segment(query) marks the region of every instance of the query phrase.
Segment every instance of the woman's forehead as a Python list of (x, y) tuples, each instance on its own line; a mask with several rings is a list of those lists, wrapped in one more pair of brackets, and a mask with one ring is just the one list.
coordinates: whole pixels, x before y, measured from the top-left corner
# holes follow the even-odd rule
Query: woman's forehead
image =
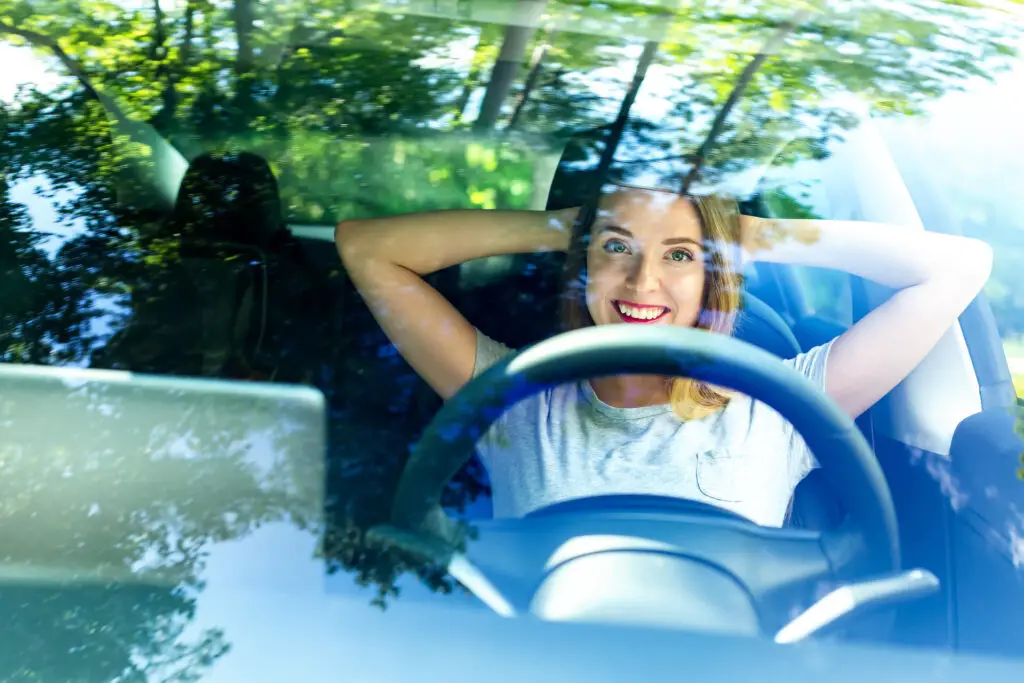
[(601, 197), (595, 229), (613, 224), (636, 233), (640, 231), (671, 232), (676, 236), (700, 237), (701, 225), (699, 213), (691, 200), (676, 193), (664, 190), (614, 185), (607, 188)]

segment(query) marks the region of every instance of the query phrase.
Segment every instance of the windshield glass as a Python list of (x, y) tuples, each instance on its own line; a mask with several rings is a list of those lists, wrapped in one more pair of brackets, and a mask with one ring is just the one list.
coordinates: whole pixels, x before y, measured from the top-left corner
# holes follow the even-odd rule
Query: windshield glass
[[(1024, 170), (1018, 98), (1024, 87), (1024, 13), (1016, 3), (906, 0), (891, 2), (592, 2), (580, 0), (55, 1), (7, 3), (0, 15), (0, 364), (0, 486), (4, 487), (0, 603), (7, 605), (0, 679), (97, 681), (251, 675), (257, 642), (288, 621), (287, 595), (318, 606), (345, 599), (373, 624), (399, 618), (405, 603), (490, 613), (498, 603), (480, 594), (487, 559), (446, 569), (368, 531), (393, 519), (396, 494), (437, 496), (447, 514), (480, 529), (479, 545), (524, 557), (548, 527), (532, 522), (517, 540), (513, 522), (554, 504), (602, 495), (647, 495), (656, 513), (681, 486), (708, 508), (686, 512), (808, 534), (841, 527), (854, 494), (829, 488), (826, 457), (796, 440), (792, 426), (806, 410), (768, 412), (715, 374), (689, 384), (657, 374), (555, 383), (596, 419), (561, 405), (555, 388), (490, 430), (433, 492), (399, 485), (411, 451), (447, 398), (512, 352), (571, 328), (660, 322), (734, 336), (802, 375), (807, 392), (829, 393), (875, 455), (890, 490), (904, 566), (936, 574), (942, 589), (878, 625), (842, 631), (838, 637), (892, 647), (1016, 656), (1024, 603), (1024, 419), (1024, 221), (1012, 207)], [(520, 230), (515, 216), (556, 216), (565, 241), (472, 248), (474, 231), (435, 217), (422, 225), (465, 249), (461, 258), (438, 254), (409, 224), (367, 220), (452, 209), (477, 210)], [(935, 330), (927, 347), (893, 338), (869, 348), (846, 331), (916, 295), (914, 331)], [(469, 320), (472, 336), (439, 337), (411, 354), (392, 311), (436, 311), (438, 293), (458, 315), (434, 321), (443, 330)], [(713, 425), (783, 454), (786, 460), (752, 459)], [(684, 427), (689, 464), (678, 471), (660, 457)], [(886, 373), (902, 357), (907, 368), (865, 389), (856, 376)], [(801, 255), (834, 238), (832, 256)], [(607, 462), (568, 455), (604, 452)], [(511, 564), (490, 566), (508, 579)]]

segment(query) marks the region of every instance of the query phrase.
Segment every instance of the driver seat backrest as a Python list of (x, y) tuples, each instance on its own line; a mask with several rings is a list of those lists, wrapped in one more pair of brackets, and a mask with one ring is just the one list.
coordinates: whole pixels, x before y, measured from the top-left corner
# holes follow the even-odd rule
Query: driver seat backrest
[(791, 359), (800, 353), (800, 346), (792, 331), (780, 315), (761, 300), (748, 292), (743, 292), (741, 308), (735, 322), (733, 337), (756, 346), (773, 354), (782, 359)]

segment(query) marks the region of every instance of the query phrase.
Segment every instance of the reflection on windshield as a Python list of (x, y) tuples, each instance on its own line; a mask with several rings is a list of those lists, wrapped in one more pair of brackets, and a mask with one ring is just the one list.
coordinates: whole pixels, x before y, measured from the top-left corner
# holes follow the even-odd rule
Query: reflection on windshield
[[(385, 606), (398, 597), (397, 581), (406, 573), (439, 595), (463, 590), (443, 572), (366, 541), (365, 530), (386, 519), (407, 453), (441, 402), (401, 360), (348, 282), (329, 240), (300, 240), (288, 225), (328, 232), (338, 220), (434, 209), (543, 209), (553, 169), (570, 134), (606, 132), (632, 86), (636, 97), (621, 148), (637, 160), (655, 160), (745, 197), (759, 192), (771, 211), (790, 216), (835, 216), (848, 208), (824, 197), (820, 184), (834, 149), (869, 115), (913, 126), (950, 92), (1000, 77), (1019, 59), (1021, 16), (955, 2), (848, 3), (798, 12), (787, 2), (699, 3), (671, 9), (656, 5), (554, 1), (328, 2), (313, 0), (154, 3), (143, 8), (59, 0), (40, 9), (14, 2), (0, 17), (0, 55), (21, 66), (0, 76), (0, 359), (9, 363), (115, 369), (140, 373), (308, 385), (324, 392), (329, 410), (326, 506), (292, 489), (289, 469), (255, 472), (242, 453), (254, 437), (271, 444), (282, 425), (211, 422), (187, 436), (132, 414), (132, 407), (97, 403), (95, 424), (54, 441), (45, 468), (4, 444), (0, 457), (6, 516), (4, 547), (27, 548), (30, 540), (47, 539), (33, 554), (8, 560), (62, 569), (49, 583), (14, 581), (0, 597), (23, 649), (0, 658), (0, 678), (112, 680), (147, 666), (199, 673), (227, 650), (232, 635), (213, 628), (182, 641), (204, 587), (203, 559), (209, 548), (284, 522), (320, 538), (312, 547), (333, 581), (368, 586), (374, 604)], [(439, 273), (432, 283), (484, 329), (501, 329), (510, 310), (549, 311), (557, 287), (548, 258), (490, 259)], [(1020, 245), (1015, 242), (988, 288), (1019, 386), (1024, 388)], [(444, 493), (444, 507), (470, 519), (488, 516), (490, 486), (476, 459), (454, 478)], [(807, 275), (807, 299), (823, 320), (849, 325), (852, 307), (849, 281)], [(132, 462), (104, 460), (104, 436), (130, 424), (148, 456)], [(104, 643), (47, 669), (52, 647), (70, 652), (101, 625), (112, 625)], [(551, 333), (540, 321), (506, 330), (504, 342), (518, 347)], [(53, 431), (44, 414), (27, 415), (18, 399), (5, 393), (23, 430)], [(987, 224), (986, 242), (996, 243), (997, 216), (971, 214), (961, 224)], [(897, 148), (901, 171), (936, 163)], [(186, 444), (193, 456), (165, 455), (200, 433), (212, 440)], [(102, 567), (89, 587), (65, 588)], [(923, 179), (907, 180), (918, 206)], [(968, 170), (954, 180), (978, 192)], [(102, 397), (71, 393), (68, 401), (99, 401)], [(984, 204), (1008, 212), (1002, 196)], [(954, 183), (933, 179), (941, 194)], [(1001, 534), (1024, 535), (1024, 523)]]
[(213, 387), (205, 393), (136, 383), (116, 374), (21, 374), (5, 372), (0, 402), (5, 437), (0, 452), (3, 519), (0, 541), (4, 548), (0, 601), (5, 607), (4, 640), (10, 644), (0, 659), (5, 679), (112, 680), (138, 672), (172, 681), (224, 653), (230, 644), (217, 627), (190, 633), (188, 626), (206, 582), (204, 567), (212, 547), (245, 537), (261, 526), (283, 521), (315, 538), (322, 532), (323, 474), (321, 432), (302, 403), (240, 395), (231, 398)]

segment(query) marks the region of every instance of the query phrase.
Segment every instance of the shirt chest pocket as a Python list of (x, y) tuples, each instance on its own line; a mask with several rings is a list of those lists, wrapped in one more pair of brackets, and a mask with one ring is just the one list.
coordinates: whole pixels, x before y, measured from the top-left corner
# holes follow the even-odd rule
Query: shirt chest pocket
[(752, 482), (757, 475), (751, 468), (750, 458), (726, 448), (718, 448), (697, 453), (696, 479), (699, 490), (706, 496), (717, 501), (736, 503), (743, 502), (750, 499)]

